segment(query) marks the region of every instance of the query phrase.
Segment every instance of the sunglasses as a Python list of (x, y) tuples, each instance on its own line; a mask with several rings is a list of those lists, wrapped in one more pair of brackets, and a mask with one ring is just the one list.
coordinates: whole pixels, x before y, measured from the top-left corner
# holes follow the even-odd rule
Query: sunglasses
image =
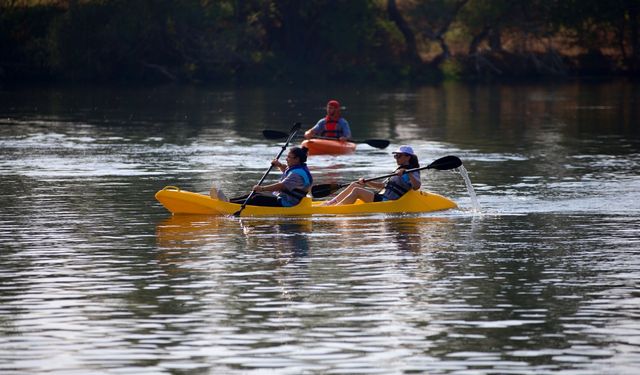
[(395, 155), (394, 153), (394, 158), (398, 159), (399, 157), (404, 156), (409, 156), (408, 154), (402, 153), (396, 153)]

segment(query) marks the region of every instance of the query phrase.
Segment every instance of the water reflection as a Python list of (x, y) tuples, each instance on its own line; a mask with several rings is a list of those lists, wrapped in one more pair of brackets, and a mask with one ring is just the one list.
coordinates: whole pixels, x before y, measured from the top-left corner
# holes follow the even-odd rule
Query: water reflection
[[(406, 215), (346, 217), (265, 218), (267, 219), (252, 218), (236, 220), (226, 217), (195, 215), (175, 215), (159, 223), (156, 228), (157, 244), (161, 249), (193, 249), (199, 246), (210, 246), (212, 241), (219, 239), (227, 240), (231, 236), (236, 236), (241, 233), (244, 240), (243, 246), (249, 247), (274, 248), (278, 254), (289, 254), (292, 258), (308, 256), (312, 242), (318, 245), (319, 237), (313, 238), (314, 228), (321, 233), (332, 233), (340, 238), (337, 244), (340, 247), (362, 247), (379, 244), (382, 239), (388, 246), (393, 245), (399, 250), (418, 253), (429, 248), (429, 243), (447, 240), (455, 223), (450, 217), (431, 217)], [(348, 236), (347, 233), (352, 234), (362, 233), (362, 236)]]
[(212, 236), (220, 235), (219, 230), (225, 230), (225, 223), (228, 219), (224, 217), (200, 215), (173, 215), (157, 224), (156, 229), (157, 244), (161, 248), (173, 248), (177, 247), (188, 248), (192, 248), (198, 244), (202, 245), (208, 243)]
[(173, 249), (183, 248), (188, 249), (204, 245), (209, 245), (218, 239), (228, 240), (229, 236), (241, 234), (246, 241), (245, 247), (256, 246), (266, 241), (270, 242), (269, 247), (273, 247), (283, 253), (290, 252), (293, 257), (306, 256), (309, 251), (309, 245), (306, 233), (310, 233), (313, 227), (311, 218), (289, 218), (265, 220), (254, 218), (237, 220), (233, 218), (227, 217), (196, 215), (175, 215), (159, 223), (156, 229), (157, 243), (160, 248)]
[(383, 223), (386, 232), (396, 245), (398, 250), (411, 252), (416, 254), (425, 251), (437, 251), (441, 243), (450, 240), (452, 228), (456, 225), (454, 220), (444, 217), (413, 217), (412, 216), (394, 219), (387, 219)]
[(441, 241), (451, 240), (451, 228), (456, 224), (451, 218), (442, 216), (430, 216), (410, 214), (406, 215), (378, 215), (354, 217), (337, 217), (325, 219), (320, 218), (316, 219), (316, 227), (324, 233), (332, 233), (333, 240), (338, 248), (363, 249), (370, 247), (380, 250), (380, 244), (385, 251), (394, 248), (402, 252), (406, 251), (417, 253), (433, 249), (432, 245)]
[(292, 258), (304, 257), (309, 255), (309, 241), (308, 234), (312, 232), (313, 228), (313, 222), (311, 218), (283, 218), (270, 220), (248, 219), (240, 220), (240, 225), (249, 244), (257, 245), (256, 242), (272, 239), (280, 255), (286, 254), (290, 254)]

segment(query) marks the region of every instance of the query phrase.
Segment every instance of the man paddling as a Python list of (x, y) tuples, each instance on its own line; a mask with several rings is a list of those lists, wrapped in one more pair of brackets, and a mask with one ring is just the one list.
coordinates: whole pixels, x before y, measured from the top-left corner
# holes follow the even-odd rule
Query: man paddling
[(305, 132), (304, 136), (307, 140), (318, 136), (338, 139), (341, 141), (346, 141), (351, 139), (351, 132), (347, 120), (341, 117), (340, 108), (340, 103), (336, 100), (331, 100), (327, 103), (326, 110), (326, 116), (318, 121), (316, 125)]

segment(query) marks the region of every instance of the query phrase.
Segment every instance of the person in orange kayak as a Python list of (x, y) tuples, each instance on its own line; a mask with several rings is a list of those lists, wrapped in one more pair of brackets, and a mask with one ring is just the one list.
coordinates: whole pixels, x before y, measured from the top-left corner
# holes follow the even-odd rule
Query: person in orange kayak
[[(303, 147), (291, 147), (286, 157), (286, 165), (275, 159), (271, 163), (283, 172), (278, 183), (267, 185), (255, 185), (252, 189), (254, 193), (247, 203), (247, 205), (280, 207), (291, 207), (297, 205), (307, 194), (312, 186), (313, 180), (312, 176), (306, 164), (308, 150)], [(210, 192), (211, 198), (227, 201), (234, 203), (243, 204), (249, 195), (233, 198), (227, 200), (222, 192), (213, 187)]]
[(338, 139), (345, 142), (351, 138), (351, 132), (347, 120), (341, 117), (340, 108), (340, 103), (336, 100), (331, 100), (327, 103), (326, 110), (326, 116), (318, 121), (315, 126), (305, 132), (304, 136), (307, 140), (318, 136)]
[[(405, 173), (406, 170), (420, 167), (418, 159), (411, 146), (403, 145), (392, 153), (398, 166), (395, 171), (396, 175), (382, 182), (372, 181), (364, 182), (363, 177), (357, 181), (352, 183), (344, 190), (334, 198), (322, 204), (325, 205), (343, 205), (355, 203), (358, 198), (366, 203), (375, 202), (379, 202), (398, 199), (410, 190), (417, 190), (421, 187), (420, 171)], [(374, 188), (379, 192), (374, 192), (365, 188), (366, 187)]]

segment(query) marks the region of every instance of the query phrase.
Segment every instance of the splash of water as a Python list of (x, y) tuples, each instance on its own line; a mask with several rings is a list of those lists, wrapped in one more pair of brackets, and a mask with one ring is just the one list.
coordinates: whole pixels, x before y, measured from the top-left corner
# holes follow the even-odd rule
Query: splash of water
[(460, 167), (456, 168), (457, 172), (462, 176), (464, 180), (469, 194), (473, 209), (473, 211), (477, 212), (481, 212), (481, 208), (477, 199), (475, 191), (472, 185), (466, 169), (463, 164)]

